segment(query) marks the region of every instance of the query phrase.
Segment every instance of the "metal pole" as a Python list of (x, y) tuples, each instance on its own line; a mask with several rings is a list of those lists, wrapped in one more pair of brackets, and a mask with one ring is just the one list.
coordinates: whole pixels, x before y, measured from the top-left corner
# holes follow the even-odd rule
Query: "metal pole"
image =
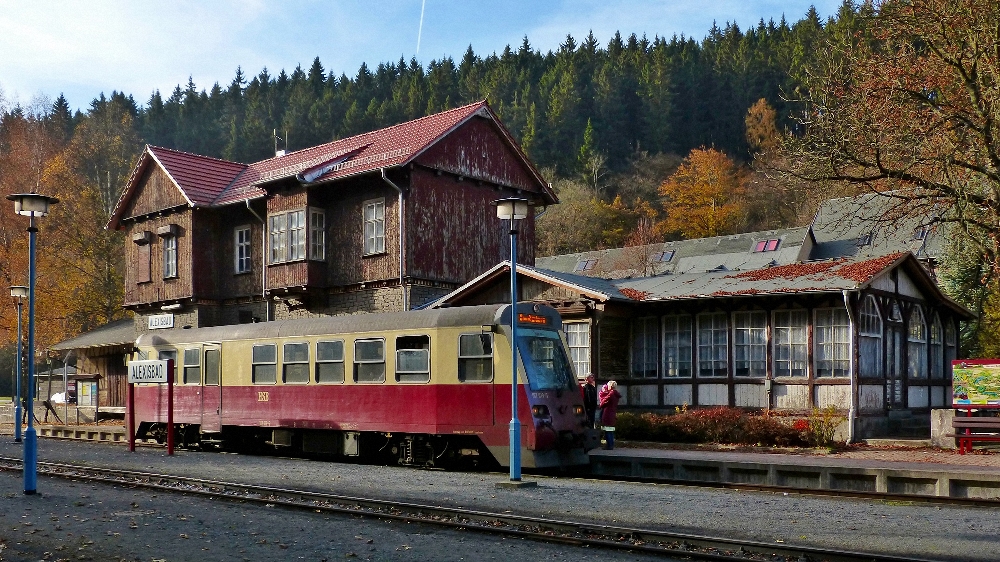
[(510, 467), (510, 481), (521, 481), (521, 431), (518, 416), (518, 366), (517, 331), (518, 316), (517, 312), (516, 245), (516, 222), (512, 215), (510, 222), (511, 252), (511, 277), (510, 281), (511, 293), (511, 337), (512, 359), (512, 381), (511, 386), (512, 416), (509, 429)]
[(18, 314), (17, 331), (16, 380), (16, 391), (15, 414), (15, 443), (22, 443), (22, 419), (21, 380), (23, 375), (22, 370), (22, 327), (21, 323), (22, 319), (22, 297), (17, 297), (17, 310)]
[(24, 494), (31, 495), (36, 493), (37, 467), (37, 438), (34, 426), (34, 416), (33, 411), (35, 376), (34, 339), (35, 311), (35, 283), (36, 271), (35, 256), (36, 250), (35, 246), (37, 229), (35, 225), (35, 217), (33, 213), (29, 220), (29, 280), (28, 311), (29, 315), (28, 324), (28, 381), (27, 404), (28, 426), (24, 440)]

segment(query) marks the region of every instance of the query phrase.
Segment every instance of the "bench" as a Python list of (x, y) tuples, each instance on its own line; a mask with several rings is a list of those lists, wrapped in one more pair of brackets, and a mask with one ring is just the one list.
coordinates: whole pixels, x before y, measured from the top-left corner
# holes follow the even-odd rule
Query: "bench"
[(973, 442), (1000, 442), (1000, 417), (956, 417), (952, 421), (952, 427), (956, 433), (946, 435), (958, 439), (960, 455), (967, 451), (972, 451)]

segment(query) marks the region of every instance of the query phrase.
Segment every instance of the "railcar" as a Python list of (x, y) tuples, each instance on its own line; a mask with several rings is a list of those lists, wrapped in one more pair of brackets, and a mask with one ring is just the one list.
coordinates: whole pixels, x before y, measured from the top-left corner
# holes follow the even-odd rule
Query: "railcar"
[[(395, 313), (306, 318), (216, 327), (151, 331), (137, 338), (135, 359), (174, 359), (174, 433), (181, 445), (238, 449), (263, 446), (315, 455), (378, 458), (405, 465), (434, 466), (491, 460), (506, 466), (509, 458), (509, 422), (511, 418), (511, 388), (510, 305), (488, 305)], [(588, 432), (582, 400), (566, 349), (558, 313), (547, 306), (518, 304), (519, 370), (517, 389), (523, 467), (549, 467), (587, 464), (586, 449), (596, 444), (592, 432)], [(166, 439), (167, 385), (135, 384), (136, 438)]]

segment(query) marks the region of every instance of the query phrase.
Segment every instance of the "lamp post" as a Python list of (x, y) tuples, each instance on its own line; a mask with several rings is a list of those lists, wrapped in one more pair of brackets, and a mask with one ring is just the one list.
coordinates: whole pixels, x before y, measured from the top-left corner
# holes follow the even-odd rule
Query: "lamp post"
[(27, 342), (28, 372), (27, 406), (28, 426), (24, 439), (24, 494), (29, 495), (36, 493), (37, 471), (37, 437), (33, 423), (34, 418), (33, 411), (35, 376), (34, 326), (35, 322), (35, 281), (36, 277), (35, 264), (37, 227), (36, 226), (36, 217), (42, 217), (48, 214), (50, 205), (57, 203), (59, 199), (36, 193), (10, 194), (7, 199), (13, 201), (15, 213), (29, 217), (29, 274), (28, 297), (28, 338)]
[(516, 267), (517, 253), (516, 249), (517, 229), (517, 221), (527, 216), (529, 200), (519, 198), (508, 198), (495, 201), (497, 209), (497, 218), (510, 221), (510, 241), (511, 251), (510, 255), (511, 321), (512, 375), (511, 390), (511, 400), (512, 416), (509, 427), (509, 454), (510, 474), (509, 478), (512, 483), (521, 483), (521, 430), (518, 415), (518, 370), (517, 325), (518, 320), (517, 307), (517, 286)]
[(28, 296), (28, 287), (22, 286), (10, 286), (10, 292), (11, 296), (17, 299), (17, 344), (16, 367), (16, 377), (15, 418), (14, 422), (15, 426), (15, 442), (18, 443), (22, 442), (22, 430), (21, 426), (22, 416), (21, 393), (22, 365), (22, 310), (23, 298)]

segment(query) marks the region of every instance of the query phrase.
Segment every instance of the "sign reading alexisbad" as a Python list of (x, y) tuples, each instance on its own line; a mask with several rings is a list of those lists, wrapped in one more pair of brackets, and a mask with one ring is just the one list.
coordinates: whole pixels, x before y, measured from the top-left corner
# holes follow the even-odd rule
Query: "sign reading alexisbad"
[(168, 382), (167, 374), (168, 374), (168, 360), (144, 360), (142, 361), (130, 361), (128, 364), (128, 383), (132, 384), (137, 383), (164, 383)]
[(148, 329), (152, 330), (155, 329), (160, 329), (173, 328), (174, 324), (174, 314), (159, 314), (159, 315), (148, 316)]

